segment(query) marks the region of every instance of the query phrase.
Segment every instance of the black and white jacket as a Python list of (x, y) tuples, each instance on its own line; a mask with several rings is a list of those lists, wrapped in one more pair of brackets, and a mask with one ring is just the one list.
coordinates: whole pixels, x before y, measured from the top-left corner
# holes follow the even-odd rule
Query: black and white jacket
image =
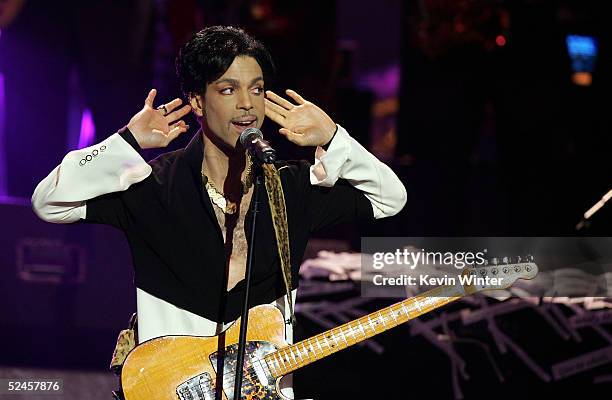
[[(129, 130), (124, 128), (97, 145), (68, 153), (60, 164), (36, 187), (32, 199), (33, 208), (40, 218), (53, 223), (91, 222), (111, 225), (125, 232), (132, 252), (136, 286), (140, 342), (163, 335), (214, 335), (239, 316), (244, 287), (242, 282), (228, 292), (224, 290), (223, 277), (225, 262), (223, 237), (210, 200), (202, 185), (200, 173), (203, 155), (203, 137), (199, 132), (184, 149), (164, 154), (148, 163), (138, 154), (139, 147)], [(310, 233), (339, 222), (392, 216), (401, 210), (406, 201), (406, 189), (393, 172), (352, 138), (341, 126), (327, 149), (317, 148), (314, 166), (304, 162), (281, 162), (277, 164), (285, 195), (289, 228), (293, 283), (298, 283), (298, 271)], [(264, 194), (258, 219), (251, 294), (252, 304), (276, 303), (286, 313), (286, 297), (267, 199)], [(252, 212), (250, 207), (245, 222), (247, 240), (250, 235)], [(293, 340), (288, 326), (288, 342)]]

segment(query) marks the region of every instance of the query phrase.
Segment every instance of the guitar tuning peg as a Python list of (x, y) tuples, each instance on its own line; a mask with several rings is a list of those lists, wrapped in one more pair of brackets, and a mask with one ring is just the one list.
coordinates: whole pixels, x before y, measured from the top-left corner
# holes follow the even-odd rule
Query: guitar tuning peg
[(516, 256), (515, 259), (515, 263), (519, 264), (519, 262), (520, 264), (523, 260), (521, 256)]
[(493, 257), (493, 259), (492, 257), (489, 264), (494, 265), (498, 265), (499, 263), (499, 261), (497, 257)]
[(528, 262), (532, 262), (534, 261), (534, 257), (531, 255), (529, 254), (525, 256), (525, 260), (523, 261)]
[(502, 263), (505, 264), (509, 264), (510, 262), (510, 257), (504, 256), (502, 259)]

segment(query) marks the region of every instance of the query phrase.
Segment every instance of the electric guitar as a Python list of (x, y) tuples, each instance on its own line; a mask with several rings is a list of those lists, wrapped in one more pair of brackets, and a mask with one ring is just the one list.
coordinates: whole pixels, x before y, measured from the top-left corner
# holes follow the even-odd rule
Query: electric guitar
[[(300, 368), (351, 346), (451, 302), (480, 291), (509, 288), (517, 279), (533, 279), (539, 270), (533, 261), (514, 264), (492, 265), (480, 267), (469, 267), (463, 270), (455, 285), (440, 286), (292, 345), (285, 343), (285, 322), (282, 313), (272, 305), (258, 305), (249, 311), (247, 339), (241, 398), (252, 400), (264, 400), (287, 399), (280, 392), (279, 384), (280, 378)], [(152, 339), (137, 346), (128, 355), (123, 366), (121, 378), (123, 390), (126, 400), (196, 400), (233, 399), (234, 382), (240, 326), (238, 319), (227, 331), (217, 336), (208, 337), (188, 336), (168, 336)]]

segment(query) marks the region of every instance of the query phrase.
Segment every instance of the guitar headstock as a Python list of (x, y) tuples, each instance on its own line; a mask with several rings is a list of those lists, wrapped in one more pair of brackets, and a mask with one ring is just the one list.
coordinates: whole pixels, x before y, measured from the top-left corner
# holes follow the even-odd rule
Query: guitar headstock
[(538, 272), (538, 268), (532, 256), (511, 258), (505, 256), (500, 264), (498, 259), (494, 258), (487, 264), (480, 266), (467, 267), (463, 272), (462, 283), (467, 294), (488, 290), (495, 290), (506, 289), (513, 285), (517, 280), (522, 279), (528, 280), (534, 278)]

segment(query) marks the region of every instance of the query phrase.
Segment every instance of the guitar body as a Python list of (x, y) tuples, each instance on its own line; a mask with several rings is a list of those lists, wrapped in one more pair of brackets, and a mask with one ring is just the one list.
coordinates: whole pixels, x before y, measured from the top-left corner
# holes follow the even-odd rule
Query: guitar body
[[(166, 400), (187, 399), (192, 400), (233, 399), (234, 377), (241, 320), (237, 320), (228, 330), (217, 336), (208, 337), (186, 336), (167, 336), (153, 339), (136, 346), (127, 357), (123, 366), (121, 378), (124, 395), (127, 400)], [(275, 400), (283, 397), (278, 387), (279, 378), (273, 378), (265, 362), (261, 361), (264, 356), (286, 346), (284, 318), (280, 311), (272, 305), (262, 305), (252, 308), (249, 312), (245, 361), (247, 365), (244, 371), (242, 387), (242, 398), (252, 400)], [(219, 396), (215, 394), (215, 388), (223, 385), (223, 395)], [(221, 368), (222, 374), (217, 374)]]

